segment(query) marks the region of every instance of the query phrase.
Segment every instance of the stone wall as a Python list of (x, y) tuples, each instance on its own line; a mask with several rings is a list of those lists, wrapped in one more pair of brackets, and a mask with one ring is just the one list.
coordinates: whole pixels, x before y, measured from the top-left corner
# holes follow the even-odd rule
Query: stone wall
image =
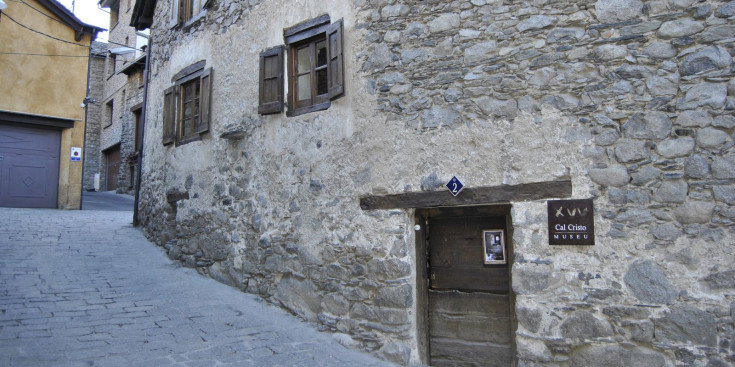
[[(735, 125), (735, 84), (732, 58), (735, 48), (734, 2), (604, 0), (580, 2), (508, 2), (476, 0), (470, 1), (382, 2), (361, 2), (368, 40), (374, 44), (360, 56), (378, 95), (379, 108), (414, 131), (447, 130), (482, 127), (491, 118), (515, 124), (530, 117), (556, 146), (582, 142), (581, 156), (590, 163), (582, 170), (591, 182), (583, 184), (596, 204), (598, 232), (596, 248), (548, 248), (545, 209), (544, 203), (515, 204), (513, 212), (515, 259), (512, 273), (519, 325), (516, 335), (519, 364), (619, 365), (618, 357), (626, 354), (625, 365), (725, 365), (733, 362), (733, 275), (729, 245), (733, 243), (733, 129)], [(504, 173), (509, 184), (530, 165), (528, 160), (512, 160)], [(545, 124), (550, 110), (573, 123), (566, 130)], [(530, 149), (542, 142), (528, 141)]]
[[(735, 181), (733, 47), (735, 2), (682, 0), (662, 1), (616, 0), (582, 1), (438, 1), (353, 0), (216, 2), (199, 21), (171, 30), (165, 21), (154, 22), (152, 67), (140, 215), (147, 234), (165, 248), (170, 256), (218, 280), (263, 297), (332, 332), (342, 342), (402, 364), (419, 362), (413, 210), (359, 210), (359, 196), (439, 190), (455, 174), (471, 188), (571, 179), (574, 198), (594, 198), (596, 231), (595, 247), (549, 247), (545, 201), (512, 202), (513, 247), (512, 284), (516, 299), (516, 359), (520, 366), (725, 365), (735, 362), (733, 331), (735, 280), (732, 256)], [(325, 111), (294, 117), (257, 115), (258, 52), (283, 43), (283, 29), (325, 13), (345, 20), (345, 95)], [(203, 140), (179, 146), (161, 144), (163, 92), (176, 72), (201, 59), (214, 69), (212, 128)], [(158, 1), (155, 19), (167, 20), (169, 2)], [(231, 131), (245, 131), (244, 138), (230, 139)]]
[[(126, 53), (117, 55), (113, 64), (113, 59), (109, 54), (105, 72), (105, 89), (104, 93), (100, 155), (102, 172), (100, 185), (103, 190), (107, 187), (106, 176), (106, 156), (101, 152), (120, 145), (121, 164), (118, 172), (117, 193), (134, 193), (134, 184), (130, 169), (137, 163), (137, 157), (134, 150), (135, 134), (135, 120), (130, 108), (143, 102), (143, 85), (137, 73), (142, 73), (142, 68), (138, 71), (129, 76), (119, 71), (130, 66), (131, 62), (135, 61), (137, 53)], [(119, 8), (118, 23), (111, 25), (108, 47), (110, 50), (126, 46), (134, 48), (136, 44), (136, 36), (135, 29), (129, 26), (132, 12), (133, 2), (120, 1)], [(105, 104), (113, 100), (113, 114), (111, 123)]]
[(100, 151), (100, 136), (104, 112), (103, 94), (104, 90), (105, 71), (105, 67), (107, 48), (107, 44), (100, 42), (93, 42), (91, 54), (89, 81), (89, 95), (94, 101), (87, 104), (87, 117), (84, 156), (84, 175), (82, 183), (82, 189), (86, 191), (95, 189), (94, 182), (95, 174), (101, 173), (102, 169)]

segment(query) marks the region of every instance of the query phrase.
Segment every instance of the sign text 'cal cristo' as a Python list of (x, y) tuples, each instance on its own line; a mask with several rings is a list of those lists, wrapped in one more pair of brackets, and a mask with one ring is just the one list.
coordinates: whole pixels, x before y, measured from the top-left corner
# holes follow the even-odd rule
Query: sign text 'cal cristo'
[(549, 241), (549, 245), (577, 245), (590, 246), (594, 245), (594, 222), (593, 199), (579, 199), (577, 200), (557, 200), (547, 201), (548, 217)]

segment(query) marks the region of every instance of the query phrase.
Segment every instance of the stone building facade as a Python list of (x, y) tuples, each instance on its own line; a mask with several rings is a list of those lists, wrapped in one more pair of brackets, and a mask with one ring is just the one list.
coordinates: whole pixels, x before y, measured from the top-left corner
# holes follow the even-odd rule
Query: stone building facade
[(88, 95), (90, 99), (86, 104), (87, 123), (85, 135), (84, 164), (84, 171), (82, 183), (82, 190), (86, 191), (95, 190), (95, 176), (101, 172), (103, 166), (100, 161), (102, 157), (100, 153), (100, 141), (102, 122), (101, 118), (104, 111), (104, 107), (102, 103), (104, 90), (105, 72), (108, 50), (107, 44), (103, 42), (93, 41), (90, 54), (90, 65)]
[(134, 28), (129, 26), (133, 5), (133, 1), (100, 1), (100, 6), (110, 10), (110, 26), (107, 61), (105, 67), (103, 98), (99, 102), (102, 106), (100, 118), (102, 127), (100, 137), (100, 189), (104, 191), (114, 190), (120, 193), (130, 193), (134, 190), (137, 161), (136, 137), (137, 133), (136, 127), (140, 119), (144, 90), (144, 85), (142, 76), (145, 63), (145, 45), (147, 45), (147, 35), (136, 33)]
[[(209, 1), (177, 22), (178, 2), (139, 0), (135, 9), (152, 11), (152, 51), (139, 217), (147, 235), (165, 248), (169, 256), (215, 279), (266, 298), (331, 332), (343, 343), (399, 363), (455, 364), (474, 344), (496, 353), (467, 363), (530, 366), (725, 366), (735, 364), (735, 269), (733, 265), (735, 202), (735, 79), (735, 2), (711, 0), (502, 1), (498, 0)], [(477, 293), (448, 288), (454, 309), (442, 314), (434, 300), (436, 255), (425, 252), (442, 241), (434, 233), (440, 230), (460, 236), (472, 218), (485, 215), (507, 240), (506, 291), (488, 292), (504, 297), (510, 315), (498, 321), (476, 302), (463, 300)], [(343, 95), (308, 113), (259, 111), (262, 58), (284, 49), (286, 67), (280, 67), (281, 96), (305, 93), (287, 76), (297, 51), (288, 39), (314, 27), (337, 24), (342, 20)], [(208, 127), (184, 139), (164, 129), (172, 110), (184, 105), (166, 103), (169, 96), (184, 92), (182, 80), (205, 70), (211, 92)], [(550, 199), (592, 199), (594, 214), (594, 246), (550, 246)], [(455, 197), (443, 186), (458, 176), (466, 188)], [(507, 330), (506, 336), (483, 338), (501, 328)], [(149, 24), (134, 16), (138, 28)]]

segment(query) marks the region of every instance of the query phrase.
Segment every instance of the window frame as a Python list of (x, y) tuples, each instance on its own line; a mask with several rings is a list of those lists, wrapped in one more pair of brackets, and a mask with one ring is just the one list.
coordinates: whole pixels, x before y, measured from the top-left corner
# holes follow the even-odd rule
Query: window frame
[(213, 0), (171, 0), (170, 6), (171, 6), (169, 13), (169, 28), (174, 28), (180, 26), (187, 26), (192, 24), (206, 15), (206, 10), (211, 4)]
[(107, 128), (113, 125), (114, 121), (114, 99), (110, 99), (105, 105), (106, 105), (107, 119), (107, 124), (103, 128)]
[[(286, 105), (287, 109), (287, 116), (291, 117), (307, 113), (328, 109), (331, 105), (331, 101), (344, 95), (344, 68), (343, 45), (343, 18), (333, 23), (327, 13), (318, 17), (298, 24), (284, 30), (284, 37), (288, 58), (286, 65), (288, 89)], [(298, 96), (298, 77), (309, 75), (311, 95), (308, 102), (304, 99), (297, 100)], [(307, 72), (299, 74), (297, 52), (305, 47), (310, 47), (309, 56), (310, 64)], [(318, 65), (316, 45), (325, 41), (326, 55), (326, 64)], [(326, 91), (318, 95), (319, 89), (318, 83), (320, 79), (317, 75), (319, 71), (326, 69)], [(262, 92), (259, 104), (259, 113), (266, 114), (280, 112), (265, 108), (266, 113), (260, 112), (260, 107), (272, 101), (264, 101)], [(269, 51), (265, 51), (261, 56), (261, 76), (259, 81), (262, 86), (264, 82), (263, 61), (263, 55)]]
[[(182, 70), (172, 78), (174, 84), (164, 91), (163, 126), (162, 144), (167, 145), (173, 143), (177, 146), (202, 139), (202, 134), (209, 132), (211, 121), (211, 108), (212, 68), (204, 69), (205, 62), (201, 61)], [(185, 94), (189, 86), (194, 87), (194, 91), (198, 91), (192, 99), (187, 102)], [(190, 107), (198, 113), (192, 113), (191, 117), (187, 119), (184, 113), (186, 103), (193, 103)]]
[[(289, 105), (292, 107), (288, 110), (293, 110), (292, 115), (298, 115), (309, 112), (328, 109), (331, 104), (328, 94), (328, 86), (323, 94), (318, 94), (319, 85), (319, 80), (318, 71), (325, 70), (329, 73), (327, 60), (325, 54), (325, 63), (322, 65), (318, 65), (318, 52), (317, 45), (324, 42), (324, 51), (326, 55), (326, 34), (319, 34), (300, 42), (289, 45)], [(305, 98), (299, 99), (299, 79), (309, 74), (309, 99)], [(309, 64), (305, 72), (299, 72), (299, 59), (298, 55), (299, 51), (308, 47)], [(324, 75), (327, 80), (323, 82), (328, 82), (328, 75)]]

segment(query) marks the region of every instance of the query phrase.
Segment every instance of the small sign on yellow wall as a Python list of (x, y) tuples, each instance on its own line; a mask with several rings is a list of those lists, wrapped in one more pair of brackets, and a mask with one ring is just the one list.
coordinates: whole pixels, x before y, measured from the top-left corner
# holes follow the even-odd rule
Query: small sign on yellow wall
[(71, 161), (81, 161), (82, 149), (81, 147), (71, 147)]

